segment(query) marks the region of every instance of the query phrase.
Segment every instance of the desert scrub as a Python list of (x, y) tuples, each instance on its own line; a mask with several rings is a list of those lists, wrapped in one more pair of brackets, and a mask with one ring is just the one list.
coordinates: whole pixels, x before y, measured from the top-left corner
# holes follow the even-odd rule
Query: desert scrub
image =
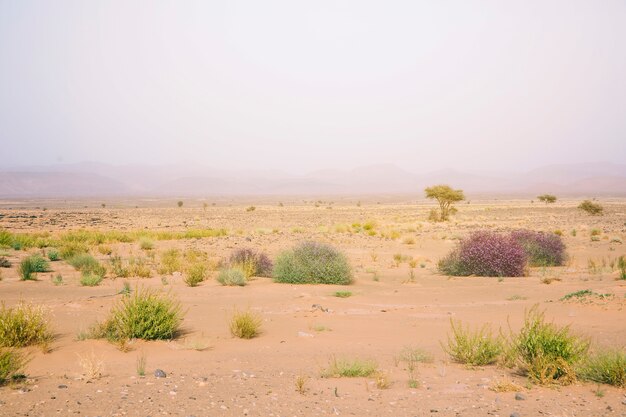
[(235, 311), (230, 321), (229, 326), (231, 334), (236, 337), (244, 339), (251, 339), (259, 335), (262, 322), (261, 318), (256, 314), (249, 311), (241, 312)]
[(255, 276), (260, 277), (271, 277), (273, 266), (271, 261), (267, 255), (261, 252), (259, 252), (246, 248), (235, 250), (231, 255), (228, 262), (231, 267), (237, 268), (243, 271), (247, 278)]
[(27, 360), (24, 354), (16, 350), (10, 349), (0, 348), (0, 386), (4, 385), (21, 376), (21, 371), (27, 363)]
[(145, 258), (139, 257), (130, 257), (127, 264), (128, 276), (134, 277), (148, 278), (152, 277), (152, 271), (148, 262)]
[(139, 239), (139, 241), (140, 249), (145, 250), (150, 250), (154, 249), (155, 245), (153, 240), (149, 238), (145, 237), (143, 237)]
[(21, 303), (9, 309), (3, 303), (0, 309), (0, 346), (5, 347), (23, 347), (33, 345), (43, 345), (49, 343), (53, 337), (46, 311), (43, 307), (25, 303)]
[(498, 337), (494, 337), (489, 326), (485, 325), (480, 329), (473, 331), (466, 326), (464, 327), (461, 322), (450, 320), (452, 335), (448, 335), (447, 345), (443, 347), (445, 352), (456, 362), (473, 366), (481, 366), (495, 363), (503, 352), (503, 341)]
[(206, 265), (202, 263), (196, 263), (189, 266), (185, 274), (184, 280), (185, 284), (191, 287), (195, 287), (206, 279), (208, 273), (208, 269)]
[(577, 207), (578, 209), (582, 210), (591, 215), (601, 215), (603, 212), (603, 208), (600, 204), (594, 203), (590, 200), (584, 200), (584, 201), (580, 203)]
[(460, 241), (455, 249), (438, 263), (438, 269), (445, 274), (455, 276), (471, 276), (469, 275), (500, 277), (506, 276), (517, 277), (524, 276), (527, 257), (523, 247), (510, 236), (487, 231), (478, 231), (473, 233), (468, 237)]
[(323, 378), (356, 377), (370, 377), (378, 371), (378, 366), (376, 362), (371, 360), (353, 359), (338, 359), (333, 357), (330, 362), (329, 367), (322, 371), (321, 376)]
[(50, 248), (47, 252), (47, 256), (50, 261), (57, 261), (61, 259), (60, 254), (58, 250), (54, 248)]
[(532, 380), (541, 384), (548, 384), (557, 383), (565, 385), (573, 382), (576, 378), (575, 366), (585, 359), (589, 348), (589, 342), (577, 336), (570, 333), (569, 326), (560, 327), (552, 323), (546, 323), (543, 311), (539, 312), (536, 305), (526, 313), (523, 327), (518, 334), (511, 337), (511, 346), (517, 357), (518, 364), (522, 372), (526, 374)]
[(49, 272), (49, 264), (42, 256), (38, 254), (34, 254), (26, 257), (21, 262), (18, 270), (21, 280), (36, 280), (36, 274), (42, 272)]
[(161, 274), (171, 275), (175, 272), (182, 270), (181, 255), (180, 251), (177, 249), (169, 249), (161, 253), (161, 258), (159, 267), (157, 271)]
[(580, 378), (584, 380), (613, 385), (619, 387), (626, 387), (626, 352), (622, 350), (613, 349), (601, 351), (589, 357), (583, 364), (578, 371)]
[(527, 230), (512, 231), (511, 236), (515, 241), (521, 245), (526, 253), (529, 265), (534, 267), (545, 266), (559, 266), (563, 265), (566, 259), (565, 246), (560, 235), (538, 232)]
[(87, 286), (91, 287), (99, 285), (103, 279), (104, 278), (100, 275), (95, 274), (90, 272), (85, 273), (81, 274), (80, 284), (83, 286)]
[(352, 296), (353, 295), (352, 292), (348, 291), (338, 291), (333, 294), (335, 297), (342, 298), (348, 298)]
[(91, 333), (97, 338), (105, 338), (111, 341), (118, 341), (128, 339), (161, 340), (167, 340), (175, 338), (179, 330), (183, 315), (180, 303), (169, 294), (162, 294), (150, 289), (140, 289), (135, 291), (130, 295), (123, 296), (121, 300), (113, 307), (107, 320), (94, 326)]
[(106, 273), (106, 268), (95, 258), (92, 255), (85, 253), (74, 256), (66, 261), (77, 270), (81, 272), (82, 276), (88, 276), (86, 275), (97, 276), (103, 278)]
[(344, 285), (352, 283), (352, 276), (349, 264), (345, 256), (335, 248), (329, 245), (315, 242), (305, 242), (288, 251), (281, 253), (276, 260), (274, 270), (274, 281), (282, 283), (307, 284), (335, 284)]
[(237, 268), (228, 268), (220, 271), (217, 277), (217, 281), (221, 284), (225, 286), (245, 286), (247, 283), (246, 275), (243, 271)]

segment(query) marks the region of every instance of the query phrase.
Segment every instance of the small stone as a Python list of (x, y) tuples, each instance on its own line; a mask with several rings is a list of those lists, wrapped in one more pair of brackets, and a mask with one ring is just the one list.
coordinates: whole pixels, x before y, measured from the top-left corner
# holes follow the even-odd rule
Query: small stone
[(67, 389), (68, 387), (67, 385), (63, 384), (57, 386), (59, 387), (57, 388), (62, 389)]
[(516, 393), (515, 396), (515, 400), (521, 401), (522, 400), (526, 400), (526, 396), (524, 394), (520, 393)]
[(166, 378), (167, 375), (166, 374), (163, 370), (159, 369), (156, 369), (154, 372), (154, 376), (157, 378)]
[(510, 417), (521, 417), (519, 413), (518, 412), (514, 412), (510, 414)]

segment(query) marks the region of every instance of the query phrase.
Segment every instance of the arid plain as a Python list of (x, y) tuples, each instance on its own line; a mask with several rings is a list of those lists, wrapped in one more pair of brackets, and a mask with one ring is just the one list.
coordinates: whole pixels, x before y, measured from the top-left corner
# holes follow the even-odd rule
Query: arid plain
[[(458, 211), (449, 222), (435, 223), (426, 220), (434, 204), (409, 198), (327, 198), (308, 200), (290, 198), (183, 200), (180, 208), (175, 200), (1, 201), (0, 228), (13, 233), (47, 233), (54, 238), (72, 230), (136, 232), (142, 230), (182, 233), (186, 230), (225, 229), (215, 237), (155, 239), (153, 247), (142, 249), (139, 242), (102, 242), (89, 250), (105, 266), (112, 255), (143, 260), (152, 277), (114, 278), (109, 271), (98, 287), (80, 286), (81, 274), (63, 260), (50, 263), (52, 271), (38, 274), (35, 281), (21, 281), (17, 270), (21, 259), (42, 249), (2, 249), (12, 266), (1, 270), (0, 298), (8, 308), (24, 301), (45, 307), (56, 337), (48, 346), (24, 348), (30, 359), (25, 369), (26, 380), (0, 388), (0, 416), (160, 416), (307, 416), (311, 415), (432, 416), (626, 416), (625, 390), (583, 381), (566, 386), (539, 386), (510, 368), (494, 365), (470, 368), (454, 362), (444, 350), (453, 319), (477, 329), (484, 324), (505, 335), (520, 329), (526, 311), (536, 305), (548, 319), (592, 340), (591, 350), (610, 347), (623, 349), (626, 345), (626, 281), (617, 279), (616, 258), (626, 253), (626, 200), (601, 199), (605, 214), (593, 217), (576, 208), (581, 199), (561, 199), (550, 205), (527, 199), (475, 199), (457, 205)], [(447, 277), (438, 272), (437, 262), (470, 232), (484, 229), (499, 231), (526, 229), (561, 234), (569, 257), (565, 266), (530, 268), (524, 278)], [(271, 259), (297, 243), (312, 240), (332, 244), (348, 256), (355, 282), (348, 286), (279, 284), (261, 276), (240, 287), (221, 286), (216, 280), (219, 263), (240, 247), (265, 252)], [(104, 340), (83, 339), (80, 335), (105, 317), (119, 300), (126, 281), (134, 292), (147, 287), (168, 293), (181, 302), (184, 314), (181, 334), (171, 341), (130, 341), (122, 347)], [(196, 287), (186, 286), (183, 273), (159, 274), (160, 254), (171, 248), (202, 251), (210, 268), (208, 278)], [(371, 377), (345, 378), (321, 377), (334, 358), (375, 361), (378, 371)], [(250, 309), (262, 318), (261, 335), (247, 341), (231, 336), (228, 323), (234, 311)], [(427, 359), (411, 365), (405, 360), (407, 352), (421, 352)], [(596, 295), (563, 299), (565, 295), (587, 289)], [(139, 360), (145, 360), (145, 376), (138, 375)], [(154, 370), (162, 369), (168, 377), (155, 378)], [(351, 297), (334, 296), (336, 291), (350, 291)]]

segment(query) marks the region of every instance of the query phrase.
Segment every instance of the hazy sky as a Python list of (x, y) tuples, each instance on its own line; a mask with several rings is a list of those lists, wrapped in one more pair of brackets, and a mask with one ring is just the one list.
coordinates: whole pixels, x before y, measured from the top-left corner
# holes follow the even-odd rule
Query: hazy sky
[(294, 172), (388, 162), (416, 171), (453, 167), (480, 169), (523, 169), (551, 163), (626, 160), (626, 0), (454, 1), (197, 1), (55, 1), (0, 0), (0, 141), (3, 166), (88, 161), (116, 163), (198, 163), (219, 168), (269, 168)]

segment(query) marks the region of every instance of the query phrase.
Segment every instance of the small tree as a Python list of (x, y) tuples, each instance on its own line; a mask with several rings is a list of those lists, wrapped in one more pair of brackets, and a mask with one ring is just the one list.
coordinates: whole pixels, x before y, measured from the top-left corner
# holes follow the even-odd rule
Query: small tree
[(177, 204), (178, 207), (182, 207), (183, 205), (183, 201), (178, 201)]
[(430, 199), (436, 199), (440, 206), (439, 221), (444, 221), (448, 220), (449, 216), (455, 209), (452, 207), (453, 203), (464, 200), (465, 198), (462, 190), (455, 190), (447, 185), (436, 185), (425, 189), (426, 197)]
[(548, 194), (544, 194), (537, 197), (539, 201), (541, 201), (547, 204), (555, 203), (557, 199), (557, 197), (553, 195)]

